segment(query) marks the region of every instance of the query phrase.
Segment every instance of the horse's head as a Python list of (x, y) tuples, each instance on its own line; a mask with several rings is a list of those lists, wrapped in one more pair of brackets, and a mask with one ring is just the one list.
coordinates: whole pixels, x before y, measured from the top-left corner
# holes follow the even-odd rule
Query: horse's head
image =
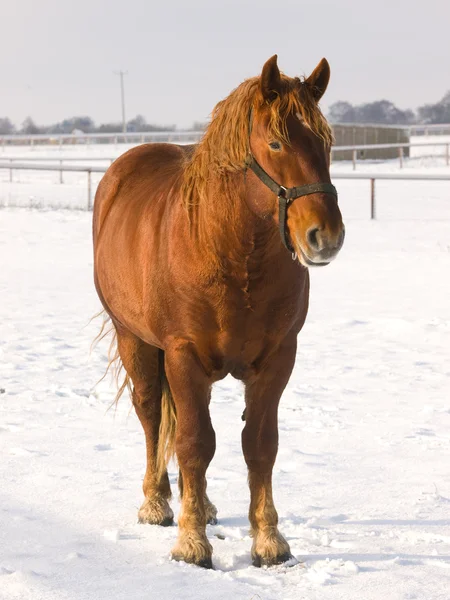
[[(330, 72), (329, 64), (324, 58), (310, 76), (303, 81), (286, 77), (279, 72), (276, 55), (264, 64), (250, 118), (250, 149), (253, 160), (247, 178), (250, 193), (248, 197), (252, 209), (260, 215), (272, 215), (276, 221), (285, 218), (279, 208), (280, 196), (287, 196), (286, 243), (297, 255), (302, 264), (306, 266), (325, 265), (335, 258), (343, 244), (345, 231), (334, 188), (330, 183), (330, 148), (332, 140), (331, 132), (318, 106), (318, 102), (327, 88)], [(309, 184), (321, 184), (315, 188)], [(281, 191), (277, 191), (277, 183)], [(283, 222), (281, 230), (283, 236)]]

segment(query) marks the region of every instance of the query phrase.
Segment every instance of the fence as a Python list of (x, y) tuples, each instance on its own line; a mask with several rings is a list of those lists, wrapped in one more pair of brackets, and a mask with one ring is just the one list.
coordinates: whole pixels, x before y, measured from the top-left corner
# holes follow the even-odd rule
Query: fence
[(347, 152), (351, 151), (352, 155), (353, 169), (355, 171), (359, 153), (359, 158), (364, 158), (366, 151), (388, 148), (393, 149), (398, 149), (399, 166), (403, 169), (404, 157), (404, 148), (421, 147), (444, 147), (445, 149), (444, 156), (446, 160), (446, 166), (450, 165), (450, 142), (427, 142), (423, 143), (415, 142), (408, 142), (406, 143), (382, 144), (347, 146), (336, 146), (332, 148), (332, 158), (334, 158), (335, 154), (341, 152)]
[(409, 174), (387, 173), (376, 173), (372, 174), (362, 173), (332, 173), (331, 176), (332, 180), (339, 179), (349, 179), (370, 180), (370, 193), (371, 219), (376, 219), (376, 203), (375, 184), (376, 180), (403, 180), (408, 181), (412, 180), (421, 181), (450, 181), (450, 174), (446, 174), (442, 175), (438, 174)]
[(93, 133), (59, 134), (43, 134), (25, 135), (17, 134), (0, 136), (0, 143), (3, 149), (7, 146), (26, 144), (32, 146), (39, 142), (61, 147), (62, 145), (79, 144), (83, 143), (87, 145), (98, 143), (141, 143), (158, 141), (161, 142), (169, 142), (196, 143), (202, 136), (204, 132), (198, 131), (162, 131), (160, 132), (138, 132), (116, 133)]
[[(157, 141), (164, 142), (172, 142), (193, 143), (198, 142), (204, 131), (170, 131), (111, 133), (84, 133), (62, 134), (44, 134), (24, 135), (20, 134), (0, 135), (0, 144), (4, 150), (5, 146), (25, 144), (32, 146), (39, 142), (58, 146), (84, 143), (88, 145), (96, 143), (140, 143)], [(386, 130), (395, 129), (408, 135), (450, 135), (450, 124), (414, 125), (355, 124), (333, 124), (334, 128), (344, 127), (349, 128), (381, 128)], [(401, 141), (397, 136), (396, 141)]]
[(107, 169), (107, 167), (99, 166), (90, 166), (88, 167), (76, 165), (51, 165), (19, 163), (4, 163), (0, 162), (0, 170), (5, 169), (9, 169), (10, 173), (10, 182), (13, 182), (13, 169), (18, 170), (58, 171), (62, 174), (62, 171), (75, 172), (85, 172), (87, 175), (87, 210), (92, 210), (92, 188), (91, 173), (104, 173)]
[[(446, 165), (450, 166), (450, 141), (444, 142), (412, 142), (385, 144), (370, 144), (360, 145), (338, 146), (332, 147), (331, 152), (332, 159), (335, 159), (337, 153), (351, 153), (353, 166), (355, 171), (358, 160), (364, 159), (367, 152), (383, 149), (397, 149), (400, 168), (403, 168), (404, 160), (404, 149), (416, 147), (441, 147), (445, 148), (444, 154)], [(87, 156), (67, 157), (47, 157), (3, 156), (0, 160), (12, 163), (16, 161), (23, 162), (59, 162), (60, 167), (65, 162), (89, 162), (94, 161), (113, 162), (118, 156), (91, 157)], [(63, 182), (62, 175), (63, 170), (61, 168), (61, 183)]]
[[(450, 174), (441, 175), (437, 174), (419, 174), (379, 173), (372, 174), (362, 173), (332, 173), (332, 179), (349, 179), (370, 180), (370, 186), (371, 192), (370, 196), (371, 212), (371, 219), (376, 219), (376, 203), (375, 184), (376, 180), (406, 180), (439, 181), (450, 181)], [(12, 181), (12, 170), (31, 170), (54, 171), (85, 172), (87, 175), (87, 210), (92, 210), (91, 173), (104, 173), (108, 167), (100, 166), (93, 166), (87, 167), (75, 165), (47, 165), (37, 164), (15, 163), (12, 167), (11, 163), (4, 163), (0, 162), (0, 170), (5, 169), (10, 170), (10, 181)]]
[(439, 135), (450, 135), (450, 126), (449, 122), (444, 124), (428, 124), (415, 125), (409, 126), (410, 135), (420, 136)]

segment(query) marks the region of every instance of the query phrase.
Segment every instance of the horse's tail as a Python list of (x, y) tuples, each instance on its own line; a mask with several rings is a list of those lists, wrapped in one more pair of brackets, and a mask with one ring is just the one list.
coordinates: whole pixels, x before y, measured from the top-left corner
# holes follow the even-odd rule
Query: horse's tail
[(176, 410), (173, 398), (166, 375), (162, 360), (160, 371), (160, 376), (162, 393), (161, 416), (157, 453), (157, 474), (158, 480), (161, 480), (167, 468), (167, 465), (171, 459), (175, 457), (175, 447), (176, 427), (177, 421)]
[(120, 358), (117, 343), (117, 333), (111, 319), (104, 309), (92, 317), (91, 321), (96, 318), (101, 316), (103, 320), (101, 328), (91, 345), (91, 352), (99, 342), (112, 333), (112, 337), (108, 351), (108, 363), (105, 372), (96, 385), (103, 381), (111, 369), (117, 385), (117, 393), (110, 407), (117, 405), (125, 390), (128, 389), (131, 398), (132, 396), (132, 385), (131, 380), (127, 373), (124, 374), (122, 381), (120, 381), (123, 370), (123, 365)]
[[(160, 356), (161, 361), (160, 366), (160, 379), (162, 395), (161, 398), (161, 418), (159, 432), (156, 462), (158, 480), (162, 477), (166, 470), (168, 462), (175, 456), (175, 445), (176, 427), (177, 419), (175, 406), (164, 368), (164, 359), (162, 350)], [(103, 310), (94, 316), (91, 320), (97, 317), (103, 316), (103, 322), (100, 331), (92, 343), (91, 350), (104, 338), (111, 333), (113, 334), (108, 353), (108, 363), (104, 374), (98, 383), (102, 381), (111, 369), (113, 370), (113, 375), (117, 383), (118, 390), (111, 406), (116, 405), (127, 388), (132, 398), (132, 384), (131, 379), (126, 372), (122, 381), (120, 383), (120, 377), (123, 367), (118, 350), (117, 343), (117, 333), (108, 314)]]

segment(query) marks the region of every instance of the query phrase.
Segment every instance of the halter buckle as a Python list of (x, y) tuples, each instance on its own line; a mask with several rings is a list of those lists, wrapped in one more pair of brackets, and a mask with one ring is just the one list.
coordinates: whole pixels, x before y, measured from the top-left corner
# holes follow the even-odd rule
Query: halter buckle
[(278, 198), (282, 198), (285, 199), (289, 204), (290, 198), (287, 197), (287, 188), (281, 185), (279, 185), (279, 187)]

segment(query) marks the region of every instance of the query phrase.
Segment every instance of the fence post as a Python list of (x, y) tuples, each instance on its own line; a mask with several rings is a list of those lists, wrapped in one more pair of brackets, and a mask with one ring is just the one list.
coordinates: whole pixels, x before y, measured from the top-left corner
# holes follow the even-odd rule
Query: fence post
[(400, 147), (399, 150), (399, 155), (400, 169), (404, 168), (403, 167), (403, 160), (404, 152), (403, 147)]
[(449, 147), (450, 145), (448, 143), (446, 146), (446, 165), (449, 166), (450, 162), (450, 156)]
[(88, 199), (87, 208), (89, 212), (92, 208), (91, 203), (91, 172), (88, 168), (87, 172), (88, 178), (88, 192), (87, 190), (88, 195)]
[(353, 170), (356, 170), (356, 161), (357, 151), (355, 150), (353, 150), (352, 155), (353, 166)]
[(372, 220), (376, 219), (376, 215), (375, 194), (375, 180), (376, 179), (372, 178), (370, 179), (371, 185), (371, 220)]
[(63, 181), (63, 172), (62, 170), (63, 162), (61, 158), (60, 163), (61, 168), (60, 173), (60, 184), (61, 184), (65, 183)]
[(12, 165), (13, 161), (14, 160), (10, 159), (10, 166), (11, 164), (10, 171), (10, 182), (13, 182), (13, 174)]

